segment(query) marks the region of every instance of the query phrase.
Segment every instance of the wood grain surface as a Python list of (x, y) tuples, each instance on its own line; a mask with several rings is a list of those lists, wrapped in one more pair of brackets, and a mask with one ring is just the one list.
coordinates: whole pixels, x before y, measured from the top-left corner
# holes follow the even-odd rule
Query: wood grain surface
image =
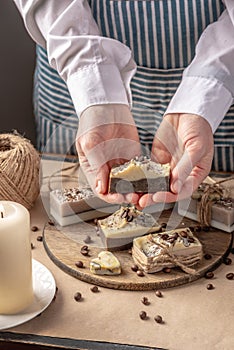
[[(99, 252), (104, 249), (95, 229), (93, 222), (82, 223), (65, 227), (61, 227), (48, 224), (45, 225), (43, 236), (43, 241), (46, 252), (55, 264), (64, 271), (78, 279), (99, 286), (116, 289), (131, 290), (152, 290), (173, 287), (191, 282), (203, 276), (208, 271), (214, 270), (221, 263), (224, 256), (228, 254), (230, 248), (232, 243), (232, 235), (216, 229), (211, 228), (208, 232), (202, 231), (194, 233), (202, 243), (204, 255), (209, 253), (212, 257), (208, 259), (203, 258), (201, 262), (196, 268), (196, 275), (191, 275), (182, 271), (178, 268), (173, 268), (170, 273), (160, 272), (152, 274), (146, 274), (142, 277), (138, 276), (131, 268), (134, 263), (131, 254), (127, 251), (118, 251), (114, 253), (121, 263), (122, 273), (117, 276), (101, 276), (91, 273), (89, 269), (90, 260), (98, 256)], [(160, 223), (165, 222), (170, 224), (169, 230), (173, 225), (178, 227), (197, 226), (197, 223), (189, 219), (179, 217), (173, 210), (168, 210), (163, 212), (157, 220)], [(82, 255), (80, 251), (83, 245), (89, 245), (89, 256)], [(79, 269), (75, 263), (82, 260), (84, 267)], [(87, 238), (87, 234), (91, 238), (91, 242), (87, 244), (83, 241)]]

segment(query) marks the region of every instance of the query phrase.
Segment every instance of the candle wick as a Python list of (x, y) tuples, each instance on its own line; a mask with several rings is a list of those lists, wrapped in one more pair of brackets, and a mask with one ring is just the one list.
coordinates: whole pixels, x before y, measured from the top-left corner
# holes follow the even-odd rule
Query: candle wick
[(1, 218), (4, 218), (4, 215), (2, 211), (1, 212)]

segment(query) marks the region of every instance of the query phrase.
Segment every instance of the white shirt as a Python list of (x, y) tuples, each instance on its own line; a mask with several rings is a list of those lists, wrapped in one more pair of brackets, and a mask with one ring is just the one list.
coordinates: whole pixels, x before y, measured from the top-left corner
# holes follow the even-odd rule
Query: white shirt
[[(57, 70), (60, 75), (66, 82), (78, 116), (88, 107), (93, 105), (115, 103), (131, 105), (130, 81), (136, 70), (136, 65), (132, 58), (131, 50), (119, 41), (101, 36), (88, 4), (86, 0), (14, 0), (23, 18), (26, 28), (33, 39), (47, 50), (49, 61), (52, 67)], [(170, 113), (192, 113), (204, 117), (211, 125), (213, 132), (215, 131), (233, 102), (234, 90), (234, 0), (225, 0), (226, 9), (217, 22), (209, 25), (203, 33), (197, 45), (195, 57), (187, 69), (185, 69), (181, 83), (170, 103), (165, 114)]]

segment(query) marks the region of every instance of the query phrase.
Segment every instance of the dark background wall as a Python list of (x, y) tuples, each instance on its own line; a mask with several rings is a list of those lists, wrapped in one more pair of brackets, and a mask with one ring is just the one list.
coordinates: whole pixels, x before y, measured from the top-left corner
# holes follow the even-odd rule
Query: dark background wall
[(0, 133), (16, 130), (28, 138), (35, 144), (35, 131), (32, 101), (32, 91), (35, 54), (35, 45), (25, 29), (21, 16), (12, 0), (0, 0)]

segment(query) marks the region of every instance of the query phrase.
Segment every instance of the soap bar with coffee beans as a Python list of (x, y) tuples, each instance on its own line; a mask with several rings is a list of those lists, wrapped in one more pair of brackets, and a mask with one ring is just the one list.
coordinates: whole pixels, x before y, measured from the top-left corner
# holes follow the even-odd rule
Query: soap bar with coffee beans
[(190, 198), (185, 199), (178, 202), (178, 212), (181, 216), (189, 218), (193, 220), (198, 221), (202, 224), (201, 219), (199, 216), (199, 211), (204, 210), (203, 216), (204, 215), (210, 216), (209, 225), (213, 227), (217, 228), (226, 232), (230, 232), (234, 231), (234, 198), (229, 197), (228, 195), (224, 197), (215, 191), (214, 192), (210, 191), (207, 200), (210, 201), (208, 210), (211, 210), (211, 212), (205, 211), (207, 209), (201, 207), (202, 203), (201, 200), (207, 185), (203, 182), (193, 194)]
[(170, 168), (169, 164), (162, 164), (156, 163), (151, 160), (145, 156), (139, 156), (141, 157), (136, 157), (122, 165), (112, 168), (110, 173), (109, 182), (109, 193), (131, 193), (135, 192), (142, 193), (154, 193), (160, 191), (169, 191), (169, 184)]
[(162, 270), (165, 268), (171, 268), (178, 266), (186, 272), (191, 271), (189, 269), (201, 261), (203, 255), (202, 250), (202, 246), (200, 242), (193, 234), (189, 228), (184, 228), (151, 234), (141, 237), (135, 238), (133, 242), (132, 255), (134, 262), (147, 273), (154, 273)]
[(50, 214), (56, 221), (59, 225), (64, 226), (69, 225), (83, 221), (86, 221), (102, 217), (109, 215), (118, 209), (120, 205), (114, 205), (106, 202), (102, 200), (98, 197), (94, 195), (93, 191), (89, 188), (81, 188), (73, 187), (75, 188), (56, 189), (50, 192)]
[(92, 259), (90, 263), (90, 271), (95, 274), (102, 275), (119, 275), (121, 272), (121, 266), (119, 260), (111, 252), (107, 251), (103, 251), (99, 253), (97, 258)]
[(158, 224), (152, 215), (136, 209), (134, 206), (129, 205), (127, 206), (121, 206), (116, 212), (104, 219), (99, 219), (97, 223), (101, 239), (106, 249), (112, 251), (119, 250), (123, 250), (131, 247), (133, 239), (137, 237), (141, 236), (150, 232), (156, 232), (161, 229), (161, 225)]

